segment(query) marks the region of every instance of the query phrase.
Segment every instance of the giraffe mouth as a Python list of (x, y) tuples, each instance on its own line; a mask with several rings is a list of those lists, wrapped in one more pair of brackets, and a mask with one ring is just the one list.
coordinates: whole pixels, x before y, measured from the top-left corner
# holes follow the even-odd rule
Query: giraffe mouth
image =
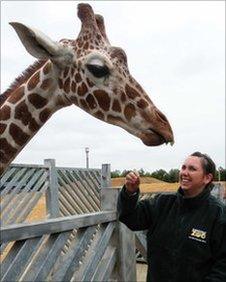
[(143, 143), (148, 146), (156, 146), (161, 145), (165, 143), (168, 144), (170, 142), (172, 145), (173, 141), (171, 140), (169, 140), (160, 133), (155, 130), (151, 128), (149, 128), (145, 133), (141, 134), (141, 136), (140, 137)]

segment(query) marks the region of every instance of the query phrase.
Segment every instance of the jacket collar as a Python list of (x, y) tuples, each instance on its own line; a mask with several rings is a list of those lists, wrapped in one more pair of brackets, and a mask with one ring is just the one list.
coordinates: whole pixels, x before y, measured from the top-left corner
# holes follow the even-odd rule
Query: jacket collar
[(214, 185), (212, 183), (208, 185), (207, 185), (201, 193), (196, 196), (191, 198), (187, 198), (184, 196), (184, 192), (180, 186), (177, 192), (177, 198), (180, 204), (180, 205), (190, 207), (192, 208), (193, 207), (199, 206), (202, 202), (209, 198), (211, 190), (212, 190)]

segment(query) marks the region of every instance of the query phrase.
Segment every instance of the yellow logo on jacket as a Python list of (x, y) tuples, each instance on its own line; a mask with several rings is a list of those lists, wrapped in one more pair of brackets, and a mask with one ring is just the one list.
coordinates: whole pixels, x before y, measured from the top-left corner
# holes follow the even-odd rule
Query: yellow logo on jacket
[(206, 244), (206, 231), (201, 230), (193, 228), (192, 228), (191, 232), (189, 236), (190, 239), (196, 240), (201, 242), (205, 242)]

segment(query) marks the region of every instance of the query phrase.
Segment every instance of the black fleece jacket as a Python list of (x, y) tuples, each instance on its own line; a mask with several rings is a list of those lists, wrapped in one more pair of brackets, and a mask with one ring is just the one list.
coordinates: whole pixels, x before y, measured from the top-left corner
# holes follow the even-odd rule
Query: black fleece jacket
[(118, 199), (118, 204), (119, 220), (125, 224), (133, 231), (144, 230), (148, 230), (147, 235), (147, 248), (148, 270), (147, 281), (154, 282), (226, 282), (226, 206), (210, 194), (211, 186), (205, 188), (203, 192), (194, 198), (185, 198), (181, 187), (176, 194), (159, 194), (152, 198), (139, 200), (139, 190), (136, 195), (130, 196), (126, 193), (125, 186), (120, 192)]

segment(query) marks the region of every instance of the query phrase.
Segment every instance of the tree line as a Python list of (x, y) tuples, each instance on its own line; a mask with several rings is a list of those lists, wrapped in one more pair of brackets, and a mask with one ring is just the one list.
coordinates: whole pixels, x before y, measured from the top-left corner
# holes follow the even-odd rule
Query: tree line
[[(138, 170), (139, 175), (142, 177), (152, 177), (157, 179), (163, 181), (171, 183), (178, 182), (179, 180), (179, 169), (170, 169), (167, 173), (167, 171), (163, 169), (159, 169), (151, 173), (146, 171), (142, 168)], [(219, 167), (214, 177), (214, 181), (226, 181), (226, 169)], [(114, 178), (120, 177), (124, 177), (131, 171), (129, 170), (125, 170), (121, 171), (119, 170), (115, 170), (111, 172), (111, 177)]]

